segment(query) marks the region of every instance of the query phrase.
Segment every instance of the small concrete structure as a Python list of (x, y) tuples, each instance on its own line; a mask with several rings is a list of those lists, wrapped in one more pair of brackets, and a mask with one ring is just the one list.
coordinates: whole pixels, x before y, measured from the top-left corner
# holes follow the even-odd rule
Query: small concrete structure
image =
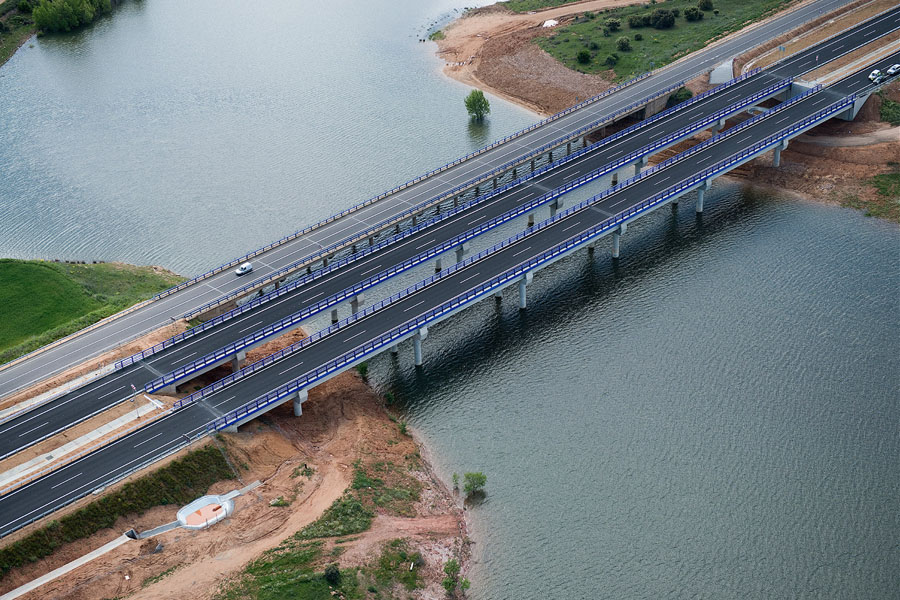
[(197, 499), (178, 511), (176, 515), (178, 522), (182, 528), (195, 530), (207, 528), (229, 516), (234, 511), (234, 504), (232, 499), (216, 495), (208, 495)]
[(709, 84), (713, 85), (717, 85), (725, 83), (733, 78), (733, 58), (731, 58), (715, 66), (709, 75)]

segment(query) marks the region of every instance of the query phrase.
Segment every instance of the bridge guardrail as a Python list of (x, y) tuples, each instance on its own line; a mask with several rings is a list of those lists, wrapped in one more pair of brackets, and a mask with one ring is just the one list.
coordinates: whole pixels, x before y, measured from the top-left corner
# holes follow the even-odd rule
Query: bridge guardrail
[[(148, 393), (155, 392), (204, 367), (222, 360), (257, 342), (282, 331), (337, 303), (355, 295), (412, 267), (449, 250), (485, 232), (525, 213), (597, 178), (621, 168), (636, 159), (691, 133), (702, 129), (721, 118), (791, 85), (791, 79), (786, 79), (775, 83), (740, 101), (713, 113), (704, 118), (624, 156), (615, 161), (571, 181), (499, 216), (489, 220), (428, 250), (361, 281), (352, 286), (248, 335), (209, 354), (199, 358), (147, 383), (143, 389)], [(401, 234), (334, 264), (334, 269), (359, 259), (371, 252), (377, 251), (381, 245), (412, 235), (443, 220), (448, 219), (469, 208), (473, 201), (432, 218)], [(223, 321), (247, 310), (242, 306), (216, 318)], [(516, 182), (511, 182), (482, 197), (483, 201), (494, 195), (502, 193)], [(263, 300), (259, 298), (247, 304)], [(550, 169), (550, 164), (541, 169)], [(305, 277), (314, 279), (313, 274)]]
[(650, 76), (654, 71), (644, 73), (529, 126), (444, 165), (425, 174), (410, 180), (376, 196), (320, 221), (315, 224), (273, 242), (231, 261), (157, 294), (152, 299), (162, 298), (229, 268), (233, 267), (275, 247), (298, 237), (339, 218), (347, 215), (436, 174), (448, 169), (522, 135), (560, 118), (644, 79)]
[[(775, 144), (811, 124), (836, 113), (853, 103), (855, 96), (851, 96), (826, 107), (783, 130), (680, 182), (642, 202), (616, 215), (490, 280), (360, 346), (291, 382), (282, 386), (207, 424), (208, 433), (222, 429), (308, 386), (312, 382), (386, 346), (454, 310), (533, 270), (563, 253), (584, 243), (603, 231), (611, 229), (698, 183)], [(554, 224), (577, 210), (584, 210), (582, 206), (572, 208), (427, 279), (380, 303), (385, 305), (416, 292), (432, 282), (467, 266), (489, 254), (514, 243), (540, 229)], [(611, 189), (579, 205), (591, 204), (613, 193)], [(343, 320), (344, 325), (367, 316), (359, 313)], [(384, 306), (374, 305), (365, 311), (368, 315)]]
[[(678, 89), (683, 86), (684, 80), (654, 94), (634, 102), (610, 115), (606, 116), (539, 147), (467, 182), (384, 220), (362, 232), (318, 250), (313, 254), (239, 288), (184, 314), (183, 318), (190, 318), (226, 301), (239, 297), (251, 289), (273, 282), (303, 264), (313, 262), (347, 245), (353, 240), (363, 239), (375, 234), (388, 225), (406, 220), (426, 208), (433, 205), (439, 200), (448, 198), (473, 186), (475, 181), (483, 181), (505, 172), (515, 165), (540, 155), (546, 151), (562, 144), (567, 139), (573, 139), (598, 127), (601, 123), (610, 122), (619, 116), (626, 114), (651, 101)], [(284, 242), (280, 240), (260, 250), (264, 251)], [(239, 264), (243, 258), (228, 264)], [(304, 231), (292, 236), (291, 239), (306, 232)], [(342, 212), (334, 218), (344, 216)]]
[[(251, 365), (182, 399), (175, 404), (175, 408), (181, 408), (267, 366), (271, 363), (311, 344), (354, 321), (367, 315), (433, 282), (437, 279), (460, 268), (459, 266), (471, 264), (472, 258), (483, 257), (487, 251), (495, 251), (501, 245), (496, 245), (484, 251), (418, 283), (414, 286), (366, 308), (361, 311)], [(778, 106), (752, 118), (724, 132), (621, 183), (588, 200), (582, 202), (559, 214), (551, 220), (563, 218), (575, 211), (583, 209), (635, 182), (669, 166), (674, 163), (728, 137), (735, 135), (759, 121), (782, 111), (788, 106), (806, 98), (819, 90), (813, 89)], [(509, 239), (521, 239), (517, 236)], [(535, 229), (531, 227), (526, 233)]]

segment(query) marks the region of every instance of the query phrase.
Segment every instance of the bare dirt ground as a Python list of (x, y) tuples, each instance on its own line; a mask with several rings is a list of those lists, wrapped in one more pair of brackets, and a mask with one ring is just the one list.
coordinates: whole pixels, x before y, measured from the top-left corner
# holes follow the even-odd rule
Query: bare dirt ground
[[(314, 520), (348, 487), (357, 458), (402, 462), (403, 457), (420, 451), (413, 438), (399, 434), (397, 425), (390, 420), (380, 398), (352, 371), (312, 389), (301, 418), (294, 417), (289, 403), (244, 426), (238, 434), (224, 434), (222, 444), (239, 474), (235, 479), (216, 483), (208, 493), (225, 493), (259, 479), (263, 485), (236, 500), (235, 514), (207, 531), (174, 530), (143, 542), (129, 543), (24, 597), (36, 599), (89, 599), (123, 597), (139, 599), (212, 598), (222, 582), (238, 574), (246, 564)], [(423, 554), (427, 566), (422, 572), (429, 587), (412, 595), (417, 598), (444, 598), (440, 584), (442, 563), (455, 554), (465, 556), (466, 525), (456, 501), (423, 460), (421, 468), (411, 474), (424, 484), (421, 498), (415, 507), (415, 516), (407, 518), (378, 513), (371, 529), (342, 546), (348, 548), (339, 560), (343, 567), (370, 562), (385, 541), (402, 537)], [(11, 572), (0, 583), (0, 593), (6, 592), (98, 547), (133, 526), (140, 532), (173, 520), (178, 507), (157, 507), (143, 514), (120, 519), (114, 527), (64, 547), (43, 561)], [(297, 476), (294, 470), (305, 465), (315, 469), (312, 477)], [(177, 566), (173, 572), (156, 583), (144, 586), (147, 580)], [(292, 501), (287, 507), (269, 505), (278, 496)], [(284, 347), (289, 339), (272, 345)], [(163, 551), (152, 552), (160, 542)]]
[(612, 84), (600, 75), (588, 75), (567, 69), (530, 41), (536, 36), (550, 34), (553, 30), (540, 27), (545, 20), (554, 19), (564, 24), (579, 13), (632, 4), (636, 0), (591, 0), (527, 14), (513, 13), (498, 5), (471, 11), (444, 30), (445, 39), (438, 41), (438, 55), (448, 63), (443, 70), (447, 75), (464, 83), (481, 88), (544, 115), (553, 114), (576, 103), (576, 97), (582, 100), (608, 89)]

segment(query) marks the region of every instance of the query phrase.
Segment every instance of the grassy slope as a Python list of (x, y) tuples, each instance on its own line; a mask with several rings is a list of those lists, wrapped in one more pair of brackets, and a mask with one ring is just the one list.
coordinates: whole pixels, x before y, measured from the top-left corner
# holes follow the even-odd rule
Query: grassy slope
[(181, 281), (177, 276), (155, 273), (152, 268), (107, 263), (92, 265), (83, 265), (7, 259), (0, 260), (0, 365), (121, 310)]
[[(684, 19), (684, 9), (697, 5), (696, 0), (670, 0), (654, 5), (630, 6), (595, 14), (593, 19), (580, 16), (575, 23), (560, 29), (548, 38), (537, 38), (537, 43), (546, 51), (569, 68), (583, 72), (596, 73), (609, 69), (605, 62), (606, 57), (614, 53), (620, 57), (614, 68), (617, 80), (623, 80), (669, 63), (689, 53), (702, 48), (712, 41), (773, 13), (787, 5), (789, 0), (743, 0), (739, 2), (725, 2), (721, 0), (713, 4), (721, 13), (705, 12), (702, 21), (689, 22)], [(658, 30), (651, 27), (632, 29), (627, 24), (628, 15), (651, 13), (655, 8), (680, 9), (681, 13), (672, 29)], [(621, 18), (622, 28), (605, 36), (603, 32), (605, 20), (611, 17)], [(623, 36), (631, 38), (631, 50), (622, 52), (616, 49), (616, 40)], [(592, 54), (589, 64), (579, 64), (575, 57), (583, 49)], [(639, 41), (633, 39), (638, 32), (644, 38)]]

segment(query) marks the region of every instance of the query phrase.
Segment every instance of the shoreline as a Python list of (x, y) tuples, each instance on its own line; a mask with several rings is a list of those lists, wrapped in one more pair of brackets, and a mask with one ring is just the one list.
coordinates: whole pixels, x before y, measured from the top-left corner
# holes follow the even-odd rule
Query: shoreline
[[(514, 13), (497, 4), (475, 9), (458, 18), (442, 30), (443, 38), (436, 41), (436, 55), (446, 63), (442, 68), (443, 75), (467, 85), (477, 87), (545, 118), (613, 86), (613, 80), (570, 70), (539, 48), (532, 40), (546, 32), (538, 24), (552, 17), (563, 26), (583, 12), (634, 3), (615, 0), (587, 0), (528, 14)], [(791, 143), (783, 155), (784, 167), (772, 169), (769, 154), (758, 157), (743, 168), (723, 176), (730, 180), (780, 193), (789, 192), (813, 201), (865, 209), (868, 213), (893, 221), (900, 221), (889, 197), (880, 196), (867, 181), (874, 175), (896, 175), (900, 161), (900, 143), (883, 139), (897, 131), (878, 117), (882, 99), (873, 94), (853, 122), (826, 122)], [(813, 37), (839, 15), (854, 13), (869, 3), (851, 2), (850, 4), (801, 26), (779, 38), (797, 40), (807, 35)], [(696, 93), (710, 87), (705, 73), (685, 84)], [(895, 82), (884, 88), (884, 99), (900, 102), (900, 82)], [(743, 63), (767, 52), (767, 44), (734, 57)], [(777, 16), (776, 14), (751, 25), (755, 26)], [(665, 153), (651, 164), (673, 155)], [(713, 41), (710, 45), (722, 42), (727, 36)], [(674, 148), (687, 148), (684, 143)], [(758, 181), (770, 182), (759, 186)]]
[[(204, 588), (198, 598), (215, 598), (227, 586), (244, 586), (246, 566), (285, 544), (300, 530), (322, 518), (331, 504), (354, 494), (372, 511), (371, 525), (352, 535), (312, 539), (322, 556), (311, 564), (317, 574), (329, 563), (338, 562), (342, 570), (357, 571), (357, 577), (372, 577), (372, 568), (400, 543), (406, 552), (421, 556), (416, 589), (404, 592), (403, 598), (445, 599), (443, 566), (452, 556), (461, 562), (460, 580), (468, 575), (471, 559), (471, 540), (461, 497), (439, 478), (429, 458), (431, 454), (422, 437), (409, 433), (401, 418), (392, 414), (388, 400), (376, 393), (358, 372), (351, 370), (313, 389), (300, 417), (294, 417), (290, 405), (280, 407), (245, 425), (238, 434), (222, 434), (185, 449), (105, 489), (101, 496), (84, 498), (7, 537), (4, 547), (140, 478), (147, 476), (200, 446), (215, 445), (225, 452), (234, 470), (234, 479), (216, 482), (204, 493), (223, 494), (258, 480), (263, 484), (251, 493), (236, 499), (235, 514), (210, 529), (192, 532), (175, 530), (138, 543), (128, 543), (22, 596), (27, 599), (47, 596), (83, 600), (102, 597), (177, 598)], [(8, 592), (109, 542), (129, 528), (144, 532), (170, 520), (179, 506), (157, 506), (142, 513), (120, 517), (112, 527), (64, 545), (45, 558), (11, 570), (0, 581), (0, 593)], [(254, 350), (254, 361), (306, 335), (300, 330)], [(375, 488), (358, 486), (359, 477), (379, 483)], [(208, 377), (221, 376), (229, 367), (221, 368)], [(383, 506), (379, 498), (397, 496)], [(164, 550), (153, 550), (159, 542)]]

